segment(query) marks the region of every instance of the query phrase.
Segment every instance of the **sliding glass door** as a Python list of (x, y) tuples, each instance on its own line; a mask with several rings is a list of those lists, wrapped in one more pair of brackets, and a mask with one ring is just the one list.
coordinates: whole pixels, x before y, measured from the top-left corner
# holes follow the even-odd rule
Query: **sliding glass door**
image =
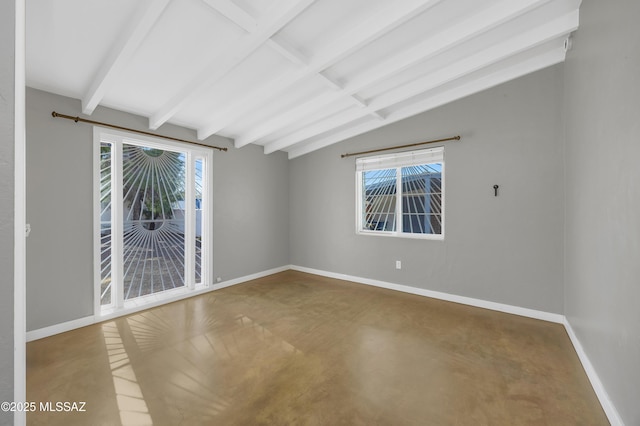
[(100, 310), (120, 309), (132, 303), (138, 306), (153, 295), (160, 296), (181, 289), (185, 291), (210, 284), (210, 197), (208, 193), (207, 176), (211, 161), (211, 151), (181, 144), (164, 142), (100, 129), (96, 129), (97, 171), (96, 205), (99, 225), (97, 230), (99, 247), (96, 251), (96, 266), (99, 262), (98, 286)]

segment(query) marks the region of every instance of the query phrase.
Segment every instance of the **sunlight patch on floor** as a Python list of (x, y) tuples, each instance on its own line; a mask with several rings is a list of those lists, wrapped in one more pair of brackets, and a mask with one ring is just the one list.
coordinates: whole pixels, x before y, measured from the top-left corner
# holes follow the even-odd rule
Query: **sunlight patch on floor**
[(132, 367), (117, 326), (113, 321), (102, 325), (102, 330), (108, 354), (113, 380), (117, 403), (120, 413), (121, 422), (123, 426), (131, 426), (154, 425), (148, 409), (148, 408)]

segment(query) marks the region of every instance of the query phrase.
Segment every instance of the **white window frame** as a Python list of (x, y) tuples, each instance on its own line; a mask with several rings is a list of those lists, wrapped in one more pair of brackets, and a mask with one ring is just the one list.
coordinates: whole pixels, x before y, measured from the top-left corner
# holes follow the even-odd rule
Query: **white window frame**
[[(444, 240), (445, 230), (445, 170), (444, 147), (437, 147), (427, 149), (404, 152), (375, 156), (356, 158), (356, 234), (364, 235), (433, 240)], [(441, 234), (433, 234), (402, 232), (403, 213), (402, 208), (402, 179), (401, 168), (413, 165), (437, 164), (442, 164), (441, 175)], [(363, 222), (363, 206), (364, 202), (363, 185), (363, 173), (366, 171), (379, 170), (396, 169), (396, 196), (395, 231), (374, 230), (364, 229)]]
[[(213, 215), (212, 172), (213, 157), (211, 149), (194, 145), (111, 129), (94, 125), (93, 134), (93, 205), (94, 227), (93, 233), (94, 245), (94, 316), (99, 317), (111, 317), (115, 315), (138, 310), (143, 306), (154, 306), (187, 297), (189, 293), (197, 292), (213, 286)], [(203, 239), (202, 248), (200, 283), (195, 283), (195, 230), (196, 212), (195, 203), (185, 203), (185, 242), (186, 262), (185, 267), (193, 270), (194, 274), (189, 273), (185, 278), (185, 286), (173, 289), (125, 300), (122, 293), (122, 276), (121, 263), (115, 261), (112, 267), (112, 303), (108, 305), (101, 305), (101, 245), (100, 233), (101, 229), (100, 184), (100, 147), (102, 142), (112, 143), (112, 158), (117, 156), (121, 159), (123, 144), (136, 145), (157, 149), (171, 149), (186, 152), (187, 183), (185, 199), (194, 199), (195, 183), (194, 173), (196, 160), (202, 159), (203, 176), (202, 187), (203, 198), (201, 202), (202, 215), (201, 222)], [(123, 253), (123, 236), (122, 207), (120, 203), (112, 203), (112, 250), (115, 255)], [(112, 172), (115, 176), (111, 189), (111, 194), (122, 194), (122, 173), (121, 162), (112, 162)]]

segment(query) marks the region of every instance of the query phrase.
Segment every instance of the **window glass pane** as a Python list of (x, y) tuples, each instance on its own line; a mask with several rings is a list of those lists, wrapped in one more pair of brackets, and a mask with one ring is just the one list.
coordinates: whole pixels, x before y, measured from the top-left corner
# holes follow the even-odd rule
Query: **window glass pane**
[(112, 282), (112, 244), (111, 189), (111, 183), (112, 171), (111, 164), (112, 148), (111, 144), (102, 142), (100, 145), (100, 252), (101, 256), (100, 260), (101, 264), (100, 301), (100, 305), (110, 305), (112, 302), (111, 286)]
[(362, 203), (362, 224), (363, 230), (392, 231), (396, 231), (396, 169), (385, 169), (381, 170), (362, 171), (363, 190), (362, 193), (363, 198)]
[(195, 222), (195, 283), (202, 283), (202, 242), (203, 236), (202, 217), (203, 209), (202, 211), (203, 203), (203, 161), (200, 157), (195, 160), (195, 211), (196, 215)]
[(185, 285), (185, 182), (186, 166), (184, 153), (133, 145), (123, 144), (123, 280), (124, 300), (179, 287)]
[(419, 165), (401, 168), (402, 192), (402, 232), (406, 233), (427, 234), (442, 234), (442, 163), (434, 163), (436, 164)]

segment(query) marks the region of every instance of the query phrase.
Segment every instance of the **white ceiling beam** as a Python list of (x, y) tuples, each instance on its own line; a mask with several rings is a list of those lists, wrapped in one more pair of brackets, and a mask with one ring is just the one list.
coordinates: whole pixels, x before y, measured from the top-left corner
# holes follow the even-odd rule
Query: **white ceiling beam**
[[(345, 93), (344, 88), (334, 81), (320, 72), (315, 74), (315, 75), (329, 87), (332, 89), (337, 91), (337, 96), (346, 98), (355, 105), (362, 108), (367, 108), (367, 103), (355, 94)], [(370, 116), (371, 115), (379, 119), (383, 118), (379, 113), (375, 112), (370, 112)]]
[(343, 87), (333, 80), (322, 73), (318, 72), (317, 74), (316, 72), (316, 77), (329, 88), (336, 91), (340, 91), (343, 90)]
[(309, 66), (282, 74), (268, 81), (259, 88), (225, 107), (223, 111), (219, 113), (211, 119), (211, 124), (198, 130), (198, 138), (203, 139), (223, 129), (252, 110), (257, 109), (284, 90), (288, 88), (305, 78), (322, 71), (369, 43), (440, 2), (442, 0), (408, 0), (401, 2), (388, 2), (386, 7), (380, 10), (371, 17), (326, 46), (317, 54), (312, 57)]
[[(349, 95), (354, 101), (355, 104), (360, 107), (364, 108), (368, 107), (368, 105), (365, 100), (364, 100), (360, 97), (354, 94), (350, 95)], [(368, 114), (378, 119), (379, 119), (383, 120), (384, 118), (379, 112), (370, 110), (369, 109)]]
[(452, 88), (403, 108), (388, 115), (384, 123), (370, 121), (325, 137), (292, 149), (288, 153), (288, 158), (293, 159), (325, 147), (376, 129), (381, 127), (416, 115), (509, 81), (564, 61), (566, 52), (561, 42), (555, 48), (524, 59), (514, 64)]
[(202, 0), (208, 5), (232, 22), (244, 29), (246, 31), (250, 33), (255, 31), (257, 27), (257, 23), (256, 19), (239, 6), (232, 0)]
[(215, 55), (212, 61), (194, 78), (189, 81), (174, 97), (149, 118), (149, 125), (150, 129), (156, 129), (172, 117), (187, 104), (201, 94), (203, 90), (215, 83), (243, 61), (277, 32), (316, 0), (285, 0), (278, 3), (279, 7), (271, 8), (257, 23), (256, 32), (248, 33), (235, 43), (228, 45), (221, 54)]
[(291, 62), (302, 66), (306, 66), (308, 61), (301, 53), (282, 38), (277, 36), (277, 35), (268, 40), (267, 44), (274, 50), (287, 59)]
[(82, 112), (88, 115), (92, 114), (107, 92), (121, 71), (130, 61), (136, 51), (169, 4), (171, 0), (155, 0), (150, 2), (148, 7), (144, 8), (139, 7), (136, 15), (130, 21), (128, 27), (121, 32), (120, 36), (108, 54), (107, 58), (100, 68), (90, 85), (88, 91), (82, 99)]
[(352, 95), (352, 96), (356, 101), (356, 105), (362, 107), (362, 108), (366, 108), (368, 105), (362, 98), (356, 95)]
[(375, 99), (364, 109), (353, 110), (348, 114), (341, 114), (335, 115), (324, 121), (298, 131), (265, 145), (265, 154), (283, 149), (348, 123), (349, 118), (353, 121), (361, 118), (371, 112), (387, 108), (435, 88), (455, 80), (505, 59), (568, 34), (577, 29), (579, 20), (578, 11), (576, 10), (495, 45), (427, 74)]
[[(343, 89), (345, 94), (352, 95), (421, 61), (425, 60), (509, 21), (549, 2), (551, 0), (505, 0), (453, 25), (429, 38), (408, 48), (370, 68), (355, 79), (347, 83)], [(342, 94), (336, 93), (314, 98), (261, 124), (236, 137), (236, 146), (242, 146), (256, 141), (278, 130), (300, 121), (304, 116), (315, 113), (340, 98)]]

